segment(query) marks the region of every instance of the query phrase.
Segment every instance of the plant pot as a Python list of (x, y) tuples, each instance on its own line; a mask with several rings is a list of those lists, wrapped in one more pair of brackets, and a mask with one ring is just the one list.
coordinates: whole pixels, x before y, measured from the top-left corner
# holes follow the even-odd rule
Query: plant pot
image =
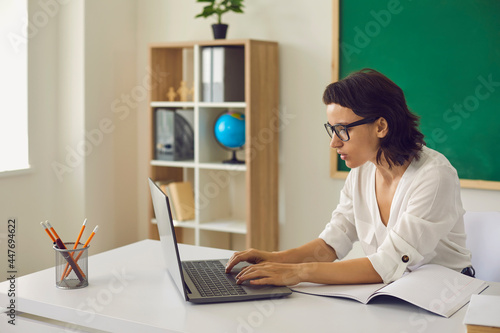
[(225, 39), (228, 27), (228, 25), (226, 24), (212, 24), (212, 28), (214, 37), (214, 39)]

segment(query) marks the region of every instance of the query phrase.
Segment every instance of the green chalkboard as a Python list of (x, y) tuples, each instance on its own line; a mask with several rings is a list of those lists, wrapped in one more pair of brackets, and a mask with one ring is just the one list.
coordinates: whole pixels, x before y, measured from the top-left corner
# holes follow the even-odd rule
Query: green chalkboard
[[(339, 79), (352, 72), (366, 67), (375, 69), (385, 74), (403, 89), (410, 109), (421, 117), (421, 128), (428, 146), (443, 153), (456, 168), (461, 179), (500, 181), (500, 0), (494, 0), (383, 0), (348, 0), (339, 2)], [(349, 170), (339, 159), (337, 170)]]

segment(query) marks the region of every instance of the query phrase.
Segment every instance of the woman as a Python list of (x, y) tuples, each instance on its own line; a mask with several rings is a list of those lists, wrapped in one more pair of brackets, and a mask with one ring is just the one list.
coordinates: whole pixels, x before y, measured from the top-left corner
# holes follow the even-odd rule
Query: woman
[[(341, 193), (340, 203), (332, 214), (332, 218), (318, 238), (298, 248), (277, 252), (268, 252), (251, 249), (233, 254), (226, 268), (227, 273), (239, 262), (244, 261), (256, 264), (244, 268), (237, 276), (238, 284), (248, 280), (252, 284), (292, 285), (301, 282), (311, 282), (329, 284), (388, 283), (401, 277), (405, 271), (411, 271), (426, 263), (439, 264), (458, 271), (469, 271), (471, 253), (466, 249), (462, 207), (459, 182), (456, 171), (444, 156), (424, 145), (423, 135), (418, 131), (418, 117), (409, 111), (402, 91), (396, 84), (375, 70), (366, 69), (355, 73), (342, 80), (329, 85), (323, 95), (328, 122), (325, 126), (332, 139), (330, 144), (351, 169)], [(367, 257), (350, 260), (334, 261), (345, 257), (358, 239)]]

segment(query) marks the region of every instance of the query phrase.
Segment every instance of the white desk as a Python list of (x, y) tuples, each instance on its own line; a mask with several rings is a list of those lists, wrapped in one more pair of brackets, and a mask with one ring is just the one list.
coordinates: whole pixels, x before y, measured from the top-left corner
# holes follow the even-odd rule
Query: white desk
[[(294, 293), (286, 299), (215, 304), (195, 305), (184, 301), (165, 270), (159, 241), (147, 240), (89, 257), (89, 287), (76, 290), (61, 290), (56, 288), (54, 268), (45, 270), (18, 278), (16, 306), (19, 311), (37, 316), (17, 315), (15, 327), (6, 322), (10, 319), (4, 314), (0, 314), (0, 332), (91, 332), (100, 331), (145, 333), (156, 332), (213, 332), (217, 333), (234, 332), (242, 333), (261, 332), (306, 332), (312, 329), (319, 332), (333, 331), (340, 332), (466, 332), (463, 320), (467, 306), (448, 319), (443, 318), (396, 299), (387, 298), (364, 305), (353, 300), (312, 296)], [(197, 259), (228, 258), (231, 251), (180, 245), (182, 260)], [(6, 281), (0, 284), (0, 306), (8, 304), (7, 290), (10, 283)], [(484, 293), (500, 295), (500, 283), (491, 283)], [(58, 320), (54, 322), (46, 318)]]

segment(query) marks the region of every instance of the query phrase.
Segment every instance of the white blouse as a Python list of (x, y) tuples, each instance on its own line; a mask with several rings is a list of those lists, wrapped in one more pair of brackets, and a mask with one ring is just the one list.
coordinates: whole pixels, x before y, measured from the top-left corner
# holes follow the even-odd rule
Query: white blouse
[(459, 180), (456, 171), (443, 155), (427, 147), (423, 147), (419, 160), (413, 159), (399, 182), (390, 210), (390, 217), (386, 227), (381, 220), (375, 192), (375, 165), (370, 162), (351, 170), (341, 193), (340, 203), (333, 212), (331, 220), (319, 237), (336, 250), (337, 258), (342, 259), (351, 250), (353, 242), (359, 240), (365, 253), (375, 269), (386, 284), (401, 277), (405, 271), (411, 271), (424, 264), (430, 263), (437, 264), (459, 271), (471, 264), (471, 253), (465, 246), (465, 234), (463, 216), (465, 212), (462, 206)]

